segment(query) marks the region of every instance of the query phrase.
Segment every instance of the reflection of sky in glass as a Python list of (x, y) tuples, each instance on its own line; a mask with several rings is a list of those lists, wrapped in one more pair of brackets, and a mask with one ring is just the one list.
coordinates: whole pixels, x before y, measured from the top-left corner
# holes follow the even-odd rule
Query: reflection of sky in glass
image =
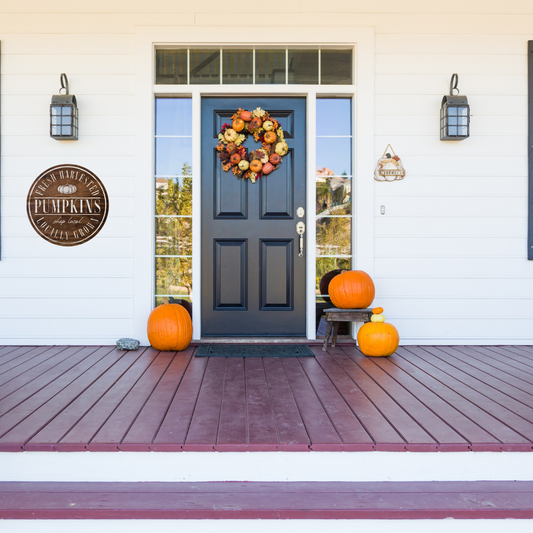
[(326, 168), (333, 170), (336, 175), (341, 175), (345, 173), (351, 176), (351, 138), (317, 138), (316, 145), (317, 152), (316, 157), (316, 165), (317, 169)]
[(183, 166), (186, 162), (190, 166), (192, 162), (192, 138), (164, 138), (156, 138), (156, 175), (161, 176), (168, 176), (181, 175), (183, 171)]
[(192, 128), (192, 100), (189, 98), (156, 98), (156, 135), (183, 135), (190, 136)]
[(351, 99), (342, 98), (344, 99), (317, 99), (317, 136), (342, 135), (351, 135)]

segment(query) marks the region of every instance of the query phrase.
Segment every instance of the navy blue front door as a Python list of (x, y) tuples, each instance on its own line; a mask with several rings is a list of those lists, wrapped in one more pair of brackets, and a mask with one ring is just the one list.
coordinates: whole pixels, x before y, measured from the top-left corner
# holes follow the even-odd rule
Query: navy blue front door
[[(298, 218), (296, 212), (299, 207), (305, 208), (306, 192), (306, 175), (305, 128), (306, 102), (304, 98), (203, 98), (202, 103), (202, 310), (202, 336), (306, 336), (305, 272), (306, 258), (299, 256), (299, 238), (296, 232), (297, 221), (306, 222), (306, 217)], [(230, 123), (232, 115), (240, 108), (252, 111), (258, 107), (267, 110), (282, 126), (289, 151), (277, 170), (253, 183), (248, 180), (240, 180), (230, 172), (224, 172), (216, 150), (217, 136), (224, 123)], [(250, 135), (244, 144), (248, 151), (261, 147)]]

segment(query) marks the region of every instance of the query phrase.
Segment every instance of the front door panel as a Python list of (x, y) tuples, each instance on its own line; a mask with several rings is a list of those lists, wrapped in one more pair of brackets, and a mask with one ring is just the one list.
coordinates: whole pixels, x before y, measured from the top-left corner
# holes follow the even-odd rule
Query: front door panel
[[(297, 220), (296, 213), (297, 207), (305, 207), (306, 195), (305, 113), (306, 105), (304, 98), (204, 98), (202, 105), (202, 336), (306, 336), (305, 270), (305, 249), (303, 257), (299, 257), (299, 238), (296, 232)], [(258, 107), (265, 109), (281, 124), (289, 150), (278, 169), (253, 184), (247, 180), (240, 180), (230, 172), (224, 172), (216, 150), (217, 136), (224, 123), (230, 123), (232, 115), (240, 108), (252, 111)], [(260, 147), (251, 134), (244, 144), (249, 151)]]

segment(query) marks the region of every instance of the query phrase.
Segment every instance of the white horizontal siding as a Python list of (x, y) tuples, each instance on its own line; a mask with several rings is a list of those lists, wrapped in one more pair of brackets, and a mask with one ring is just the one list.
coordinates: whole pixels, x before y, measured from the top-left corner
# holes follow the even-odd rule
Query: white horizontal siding
[[(517, 0), (507, 2), (460, 0), (444, 3), (388, 0), (274, 1), (265, 12), (264, 3), (253, 0), (245, 5), (250, 17), (260, 12), (262, 27), (303, 27), (302, 35), (326, 27), (372, 26), (375, 30), (375, 162), (390, 142), (407, 170), (404, 181), (374, 184), (374, 229), (376, 300), (399, 330), (403, 342), (533, 342), (533, 263), (526, 260), (527, 216), (527, 40), (533, 38), (533, 3)], [(235, 25), (235, 13), (214, 0), (202, 0), (192, 3), (158, 0), (149, 3), (99, 0), (86, 4), (64, 0), (25, 0), (0, 6), (0, 39), (2, 43), (2, 258), (0, 265), (0, 331), (9, 335), (3, 342), (111, 342), (121, 336), (144, 336), (144, 332), (134, 331), (135, 271), (135, 190), (133, 180), (135, 169), (135, 34), (137, 26), (209, 26), (227, 42), (222, 30)], [(110, 216), (97, 238), (75, 248), (56, 247), (37, 236), (26, 218), (26, 195), (33, 180), (47, 168), (65, 162), (87, 167), (102, 179), (110, 197)], [(467, 95), (472, 109), (471, 138), (458, 144), (438, 141), (440, 104), (454, 72), (458, 72), (460, 93)], [(50, 95), (58, 93), (60, 72), (66, 72), (80, 111), (80, 141), (69, 144), (48, 138)], [(24, 310), (31, 299), (31, 316)], [(369, 176), (357, 176), (357, 180), (373, 179)]]
[[(134, 269), (133, 258), (135, 246), (133, 230), (135, 193), (133, 188), (134, 160), (134, 78), (133, 29), (129, 28), (129, 35), (105, 34), (100, 27), (87, 28), (85, 15), (74, 24), (63, 26), (64, 35), (48, 35), (32, 31), (31, 24), (19, 34), (12, 34), (13, 26), (6, 27), (6, 14), (0, 15), (0, 37), (2, 44), (2, 258), (0, 264), (0, 329), (4, 343), (112, 344), (120, 336), (133, 336)], [(47, 242), (36, 234), (26, 217), (26, 199), (29, 188), (38, 175), (52, 166), (67, 163), (81, 165), (93, 171), (104, 183), (110, 199), (108, 220), (98, 235), (87, 243), (74, 247), (60, 247)], [(76, 142), (59, 142), (49, 138), (49, 108), (51, 96), (59, 93), (61, 72), (68, 73), (70, 93), (77, 97), (80, 120), (80, 139)], [(34, 14), (14, 15), (18, 19), (34, 20)], [(66, 22), (61, 15), (55, 15), (62, 23)]]

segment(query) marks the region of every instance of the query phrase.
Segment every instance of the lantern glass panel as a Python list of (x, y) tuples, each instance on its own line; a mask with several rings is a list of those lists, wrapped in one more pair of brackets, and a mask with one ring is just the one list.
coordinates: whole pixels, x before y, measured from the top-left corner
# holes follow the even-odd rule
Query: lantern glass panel
[(62, 109), (62, 115), (72, 115), (72, 108), (69, 106), (64, 106)]
[(72, 134), (72, 130), (71, 126), (63, 126), (62, 129), (62, 135), (66, 136), (70, 136)]
[(61, 106), (53, 106), (51, 110), (51, 114), (54, 115), (61, 115)]

